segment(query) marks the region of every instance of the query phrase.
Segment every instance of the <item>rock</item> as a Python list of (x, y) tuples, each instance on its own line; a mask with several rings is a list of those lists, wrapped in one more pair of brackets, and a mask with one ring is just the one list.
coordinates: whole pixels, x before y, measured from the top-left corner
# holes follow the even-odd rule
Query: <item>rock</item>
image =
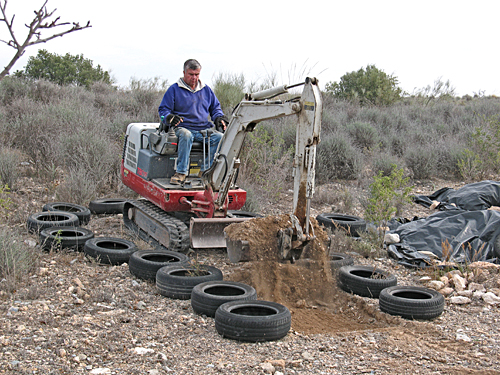
[(85, 289), (85, 287), (79, 278), (75, 278), (71, 281), (74, 283), (80, 288), (83, 289)]
[(111, 374), (111, 370), (108, 368), (97, 368), (90, 371), (90, 374), (94, 375), (107, 374)]
[(308, 361), (310, 361), (314, 360), (314, 356), (310, 353), (306, 351), (302, 353), (302, 358)]
[(495, 294), (491, 292), (486, 292), (482, 297), (483, 301), (488, 304), (491, 305), (499, 305), (500, 303), (500, 297), (496, 296)]
[(469, 283), (469, 284), (467, 289), (473, 292), (478, 291), (484, 292), (486, 291), (485, 287), (481, 284), (473, 282)]
[(279, 360), (270, 360), (269, 362), (275, 367), (279, 367), (283, 369), (284, 369), (286, 364), (285, 360), (281, 359)]
[(64, 348), (60, 348), (62, 349), (59, 349), (59, 356), (62, 358), (66, 357), (67, 353), (65, 349)]
[(268, 362), (263, 362), (265, 363), (261, 363), (260, 366), (265, 373), (272, 374), (275, 372), (275, 369), (273, 365), (272, 364)]
[(470, 337), (469, 337), (465, 334), (461, 332), (458, 332), (456, 335), (456, 340), (459, 340), (469, 342), (471, 341)]
[(137, 347), (133, 349), (133, 350), (135, 354), (144, 355), (142, 354), (150, 353), (154, 352), (154, 350), (149, 348)]
[(444, 284), (443, 282), (436, 280), (431, 280), (427, 285), (427, 287), (435, 290), (439, 290), (443, 289), (445, 285)]
[(438, 291), (442, 294), (442, 295), (446, 297), (450, 295), (454, 292), (454, 289), (450, 287), (446, 287)]
[(471, 269), (479, 269), (477, 268), (486, 269), (500, 269), (500, 265), (488, 262), (479, 261), (477, 262), (470, 263), (468, 267)]
[(482, 298), (485, 293), (486, 292), (480, 291), (475, 291), (474, 293), (473, 291), (472, 299), (475, 300), (482, 300)]
[(444, 286), (447, 287), (449, 286), (449, 278), (445, 276), (441, 276), (439, 280), (444, 283)]
[(453, 275), (457, 275), (462, 276), (462, 274), (460, 270), (454, 270), (447, 272), (446, 276), (451, 280), (453, 277)]
[(461, 276), (457, 274), (453, 274), (452, 276), (452, 280), (455, 288), (455, 290), (460, 291), (458, 292), (465, 290), (467, 285), (466, 279)]
[(135, 304), (134, 309), (139, 310), (144, 310), (146, 307), (146, 303), (142, 301), (139, 301)]
[(498, 288), (492, 288), (488, 289), (488, 292), (494, 293), (495, 295), (500, 297), (500, 289)]
[(424, 276), (420, 278), (419, 281), (419, 282), (424, 283), (431, 281), (433, 279), (429, 276)]
[(458, 304), (459, 305), (471, 303), (471, 299), (467, 297), (461, 296), (455, 296), (450, 298), (450, 303), (454, 304)]
[(433, 200), (432, 203), (429, 208), (431, 210), (435, 209), (439, 206), (440, 202), (438, 201)]
[(40, 267), (37, 274), (40, 276), (44, 276), (48, 274), (49, 270), (48, 268), (44, 267)]
[(473, 292), (469, 290), (462, 290), (464, 291), (460, 291), (456, 293), (460, 296), (462, 296), (466, 297), (471, 298), (473, 294)]
[(392, 233), (386, 233), (384, 237), (384, 242), (387, 244), (391, 244), (398, 243), (400, 242), (400, 238), (398, 234)]

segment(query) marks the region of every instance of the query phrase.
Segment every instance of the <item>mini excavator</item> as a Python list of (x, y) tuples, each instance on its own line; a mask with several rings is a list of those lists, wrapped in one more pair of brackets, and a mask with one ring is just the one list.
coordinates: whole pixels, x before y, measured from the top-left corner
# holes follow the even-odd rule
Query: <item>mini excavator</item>
[[(317, 78), (308, 78), (303, 82), (292, 85), (286, 85), (246, 95), (234, 110), (215, 155), (208, 155), (204, 142), (194, 143), (191, 151), (189, 177), (180, 185), (170, 185), (170, 177), (174, 174), (177, 156), (177, 141), (173, 128), (165, 129), (161, 123), (132, 123), (127, 126), (121, 166), (121, 177), (124, 184), (140, 195), (142, 199), (126, 201), (124, 208), (124, 224), (131, 230), (146, 240), (150, 240), (172, 251), (184, 252), (190, 248), (227, 248), (229, 254), (241, 252), (239, 247), (225, 242), (224, 228), (233, 223), (247, 220), (251, 217), (238, 216), (238, 212), (245, 204), (246, 192), (235, 184), (240, 164), (240, 155), (247, 133), (253, 131), (257, 124), (263, 121), (286, 116), (295, 116), (297, 120), (295, 152), (293, 163), (294, 190), (293, 197), (293, 208), (290, 217), (292, 225), (277, 233), (281, 260), (294, 260), (300, 258), (304, 245), (315, 238), (310, 220), (310, 203), (314, 193), (316, 147), (320, 140), (322, 101)], [(213, 165), (200, 176), (200, 167), (206, 158), (214, 158)], [(303, 86), (301, 95), (291, 95), (289, 89)], [(205, 137), (210, 137), (210, 128)]]

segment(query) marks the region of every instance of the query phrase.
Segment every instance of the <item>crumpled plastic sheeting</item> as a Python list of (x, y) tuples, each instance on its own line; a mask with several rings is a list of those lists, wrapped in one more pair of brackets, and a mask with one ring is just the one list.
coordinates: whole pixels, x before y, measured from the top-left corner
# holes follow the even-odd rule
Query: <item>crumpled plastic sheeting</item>
[[(495, 249), (495, 239), (500, 233), (500, 212), (489, 210), (468, 211), (456, 208), (452, 210), (440, 211), (426, 218), (415, 220), (402, 224), (394, 220), (389, 223), (390, 233), (397, 233), (402, 242), (389, 245), (387, 249), (390, 256), (398, 260), (400, 264), (410, 267), (424, 268), (432, 263), (430, 257), (418, 251), (428, 251), (437, 255), (439, 259), (454, 261), (460, 263), (479, 261), (486, 261), (495, 262), (500, 255), (500, 249)], [(443, 243), (448, 250), (443, 255)]]
[(450, 188), (443, 188), (428, 196), (419, 195), (413, 197), (414, 202), (422, 205), (428, 208), (432, 205), (432, 201), (436, 201), (440, 202), (436, 209), (443, 210), (447, 210), (459, 208), (469, 211), (485, 210), (493, 206), (500, 206), (500, 182), (487, 180), (466, 185), (457, 190)]

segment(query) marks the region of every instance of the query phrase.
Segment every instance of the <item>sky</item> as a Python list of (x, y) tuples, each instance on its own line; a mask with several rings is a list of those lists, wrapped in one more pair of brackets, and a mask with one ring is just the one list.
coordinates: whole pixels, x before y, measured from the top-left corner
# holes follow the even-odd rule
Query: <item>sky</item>
[[(500, 96), (500, 67), (499, 28), (500, 0), (421, 0), (417, 1), (407, 0), (314, 0), (304, 1), (254, 0), (246, 2), (221, 0), (202, 1), (156, 0), (47, 0), (47, 9), (59, 17), (61, 22), (78, 22), (82, 25), (90, 21), (92, 27), (28, 48), (10, 72), (23, 69), (30, 56), (35, 56), (40, 48), (59, 55), (82, 55), (109, 72), (119, 86), (128, 87), (131, 78), (145, 80), (157, 77), (175, 83), (181, 75), (184, 61), (189, 58), (196, 58), (202, 65), (201, 80), (209, 84), (219, 75), (243, 75), (248, 83), (264, 83), (274, 75), (280, 85), (302, 82), (307, 77), (318, 77), (322, 89), (327, 82), (339, 81), (344, 74), (372, 65), (397, 78), (402, 89), (409, 93), (433, 84), (436, 80), (449, 81), (459, 96), (479, 94)], [(14, 15), (14, 33), (21, 43), (27, 36), (27, 25), (46, 0), (7, 0), (7, 19)], [(15, 50), (0, 42), (0, 62), (2, 69), (15, 54)], [(11, 40), (4, 22), (0, 26), (0, 40)]]

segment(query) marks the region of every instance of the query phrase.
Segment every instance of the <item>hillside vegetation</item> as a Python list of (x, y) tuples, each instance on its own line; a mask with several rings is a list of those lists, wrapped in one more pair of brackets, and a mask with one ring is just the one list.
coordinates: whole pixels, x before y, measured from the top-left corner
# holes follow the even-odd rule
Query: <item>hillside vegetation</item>
[[(2, 145), (0, 152), (0, 186), (16, 189), (18, 177), (21, 173), (20, 162), (29, 163), (33, 176), (46, 181), (59, 180), (60, 184), (53, 188), (58, 199), (84, 205), (97, 196), (126, 193), (120, 183), (118, 173), (126, 126), (133, 122), (158, 122), (157, 107), (165, 90), (153, 82), (136, 84), (125, 90), (101, 83), (95, 83), (89, 88), (57, 85), (43, 80), (34, 81), (11, 77), (0, 82), (0, 134)], [(327, 91), (323, 96), (323, 112), (321, 142), (318, 147), (316, 178), (319, 185), (342, 180), (356, 180), (365, 185), (381, 171), (389, 175), (392, 165), (405, 169), (405, 174), (413, 179), (426, 179), (438, 176), (453, 179), (475, 180), (485, 178), (498, 172), (500, 145), (500, 99), (495, 97), (474, 97), (433, 99), (422, 95), (404, 98), (389, 106), (367, 106), (351, 100), (339, 99)], [(291, 182), (291, 158), (295, 141), (295, 121), (292, 116), (261, 123), (248, 139), (245, 149), (239, 183), (250, 191), (251, 196), (262, 196), (272, 201)], [(225, 112), (230, 115), (230, 105), (239, 102), (240, 86), (225, 103)], [(216, 81), (213, 89), (222, 97), (221, 91), (234, 89), (234, 85), (229, 85)]]

